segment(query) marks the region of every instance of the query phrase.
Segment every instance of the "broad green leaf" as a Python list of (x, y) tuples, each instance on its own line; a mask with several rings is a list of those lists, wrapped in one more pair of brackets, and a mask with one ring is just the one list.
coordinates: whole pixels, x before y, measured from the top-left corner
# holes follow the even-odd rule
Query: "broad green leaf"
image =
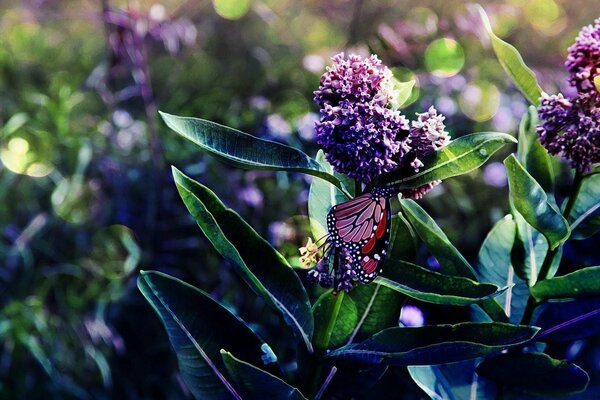
[(243, 394), (243, 398), (252, 400), (275, 399), (306, 400), (306, 397), (296, 388), (291, 386), (281, 379), (251, 364), (236, 358), (228, 351), (221, 350), (221, 356), (226, 368), (240, 392)]
[(410, 97), (412, 93), (412, 90), (416, 82), (415, 80), (412, 80), (405, 82), (398, 81), (395, 77), (392, 80), (392, 86), (391, 90), (392, 98), (390, 101), (393, 109), (398, 109), (403, 106)]
[(546, 192), (550, 194), (554, 191), (554, 174), (552, 166), (552, 159), (548, 152), (540, 143), (536, 128), (538, 124), (538, 115), (535, 106), (530, 106), (528, 110), (524, 115), (521, 121), (519, 129), (518, 158), (523, 166), (534, 178)]
[(375, 283), (379, 284), (421, 301), (440, 304), (461, 305), (480, 303), (503, 293), (506, 289), (491, 284), (479, 283), (468, 278), (444, 275), (408, 262), (390, 260), (386, 260), (383, 274), (375, 279)]
[(538, 302), (546, 299), (557, 298), (574, 298), (594, 296), (600, 296), (600, 266), (594, 266), (581, 269), (563, 276), (544, 280), (536, 283), (530, 290), (532, 295)]
[(515, 221), (517, 230), (514, 240), (513, 248), (511, 254), (511, 261), (517, 276), (526, 282), (531, 287), (537, 280), (538, 274), (548, 250), (548, 244), (544, 236), (528, 224), (523, 217), (512, 205), (512, 197), (511, 200), (511, 211)]
[(261, 358), (263, 341), (242, 321), (225, 308), (202, 291), (179, 280), (159, 272), (141, 271), (138, 280), (138, 288), (157, 313), (165, 327), (171, 343), (176, 352), (182, 376), (196, 399), (225, 399), (240, 398), (239, 394), (224, 374), (225, 369), (219, 351), (225, 346), (247, 361), (258, 365), (262, 364)]
[[(440, 264), (444, 273), (450, 275), (460, 276), (473, 280), (477, 279), (473, 268), (456, 248), (450, 242), (445, 234), (428, 214), (415, 202), (411, 200), (402, 200), (401, 205), (408, 219), (419, 236), (427, 246), (430, 251), (436, 258)], [(490, 299), (479, 304), (491, 318), (496, 321), (507, 322), (508, 320), (501, 306), (496, 302)]]
[(464, 323), (453, 325), (436, 325), (420, 327), (403, 327), (389, 328), (382, 331), (362, 342), (348, 345), (329, 353), (326, 357), (331, 358), (349, 360), (370, 364), (385, 364), (401, 366), (414, 365), (429, 365), (456, 362), (480, 357), (499, 352), (504, 349), (522, 344), (532, 339), (537, 332), (539, 328), (493, 322), (495, 323)]
[(480, 281), (491, 283), (501, 287), (507, 287), (506, 292), (497, 297), (493, 301), (499, 302), (511, 322), (517, 323), (521, 320), (529, 294), (528, 285), (516, 275), (511, 262), (511, 252), (516, 233), (516, 225), (511, 216), (509, 215), (497, 222), (487, 236), (480, 249), (477, 260), (476, 268)]
[(486, 379), (478, 376), (474, 371), (478, 360), (469, 360), (457, 363), (423, 366), (408, 366), (408, 372), (413, 380), (431, 399), (438, 400), (454, 400), (475, 399), (486, 400), (495, 398), (496, 390), (495, 385)]
[[(346, 195), (330, 183), (321, 179), (313, 179), (310, 188), (308, 202), (308, 212), (311, 231), (314, 239), (317, 240), (327, 234), (327, 215), (332, 206), (343, 202), (349, 200)], [(332, 166), (325, 160), (325, 156), (322, 150), (319, 150), (316, 157), (316, 161), (320, 164), (323, 170), (337, 177), (340, 181), (344, 183), (345, 187), (353, 191), (354, 183), (349, 179), (334, 172)]]
[(348, 339), (348, 342), (363, 340), (372, 335), (380, 330), (388, 327), (397, 326), (404, 297), (398, 291), (376, 284), (361, 285), (352, 290), (348, 294), (353, 300), (357, 310), (358, 320), (353, 329), (352, 333)]
[(600, 334), (600, 297), (586, 298), (572, 300), (568, 299), (547, 300), (537, 307), (532, 320), (535, 325), (543, 328), (537, 340), (571, 341), (595, 336)]
[(473, 268), (454, 246), (450, 242), (445, 234), (429, 214), (413, 200), (401, 200), (401, 205), (405, 215), (418, 235), (441, 265), (441, 269), (445, 274), (466, 277), (472, 279), (476, 279), (476, 275)]
[(312, 310), (315, 322), (314, 340), (315, 348), (321, 351), (330, 348), (338, 347), (344, 343), (351, 335), (359, 319), (357, 309), (355, 304), (351, 297), (342, 292), (334, 296), (331, 291), (327, 291), (320, 296), (313, 306)]
[(267, 303), (280, 312), (294, 332), (306, 345), (308, 350), (312, 351), (311, 341), (313, 329), (313, 319), (307, 294), (298, 277), (281, 254), (280, 254), (234, 211), (226, 207), (210, 189), (191, 179), (173, 167), (173, 174), (177, 188), (186, 206), (206, 236), (220, 254), (225, 258), (232, 261), (237, 271), (255, 293), (263, 297)]
[(390, 248), (388, 251), (388, 258), (394, 260), (399, 260), (411, 262), (415, 261), (416, 255), (417, 243), (416, 234), (408, 222), (402, 214), (398, 213), (397, 215), (392, 216), (390, 239)]
[(505, 159), (504, 163), (506, 167), (509, 180), (509, 186), (515, 208), (530, 225), (542, 233), (548, 241), (551, 249), (555, 249), (568, 238), (570, 232), (567, 222), (560, 213), (549, 200), (547, 195), (543, 189), (527, 171), (526, 171), (513, 154)]
[(329, 173), (323, 170), (320, 164), (301, 151), (286, 145), (258, 138), (235, 129), (202, 119), (190, 117), (182, 117), (169, 114), (163, 112), (159, 112), (168, 127), (206, 151), (223, 160), (240, 168), (258, 170), (276, 170), (306, 173), (326, 180), (343, 190), (342, 185), (339, 180)]
[(485, 12), (481, 6), (477, 6), (481, 19), (490, 39), (493, 48), (498, 60), (506, 72), (530, 103), (537, 106), (542, 93), (542, 90), (538, 83), (534, 72), (528, 67), (527, 67), (518, 51), (512, 46), (495, 35), (492, 29), (488, 18)]
[(571, 225), (572, 237), (576, 239), (584, 239), (591, 236), (600, 230), (600, 174), (594, 174), (584, 178), (573, 208), (569, 216), (569, 221)]
[(583, 369), (565, 360), (556, 360), (543, 353), (507, 353), (495, 356), (482, 362), (477, 368), (477, 373), (504, 386), (521, 391), (544, 396), (562, 396), (572, 393), (580, 392), (585, 390), (589, 381), (589, 376)]
[(503, 133), (493, 132), (483, 132), (462, 136), (452, 141), (446, 146), (421, 160), (424, 165), (419, 172), (405, 177), (406, 172), (402, 170), (393, 171), (381, 175), (374, 184), (384, 185), (393, 185), (401, 188), (415, 188), (436, 180), (441, 180), (467, 173), (476, 169), (483, 164), (498, 150), (508, 143), (514, 143), (518, 142), (511, 136)]

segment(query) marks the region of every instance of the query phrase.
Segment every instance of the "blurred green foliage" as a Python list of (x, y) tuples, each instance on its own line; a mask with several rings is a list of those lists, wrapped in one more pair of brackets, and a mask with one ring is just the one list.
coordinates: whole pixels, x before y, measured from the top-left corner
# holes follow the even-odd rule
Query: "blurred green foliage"
[[(283, 330), (278, 321), (210, 249), (177, 196), (166, 164), (175, 164), (214, 189), (227, 205), (235, 209), (262, 235), (291, 256), (307, 235), (305, 218), (308, 186), (303, 177), (267, 172), (243, 172), (226, 167), (199, 153), (158, 123), (153, 108), (198, 116), (299, 147), (313, 156), (317, 151), (311, 141), (312, 93), (329, 56), (343, 49), (376, 53), (392, 68), (400, 81), (417, 80), (416, 94), (405, 111), (410, 114), (433, 104), (448, 117), (446, 122), (453, 136), (484, 130), (515, 132), (525, 104), (492, 57), (473, 12), (459, 2), (328, 1), (233, 1), (192, 2), (108, 1), (88, 2), (8, 0), (0, 6), (0, 238), (0, 398), (133, 398), (187, 398), (165, 335), (149, 309), (135, 288), (133, 276), (139, 267), (159, 269), (189, 280), (230, 306), (247, 321), (267, 321), (273, 333)], [(563, 80), (562, 57), (581, 25), (591, 22), (588, 1), (508, 0), (502, 3), (484, 2), (497, 33), (520, 49), (529, 65), (535, 68), (544, 89), (551, 93)], [(506, 180), (486, 169), (449, 182), (428, 197), (424, 204), (464, 254), (473, 259), (486, 232), (506, 212)], [(404, 376), (385, 379), (404, 379), (407, 399), (421, 397), (419, 390)], [(443, 68), (443, 77), (428, 73)], [(482, 203), (491, 213), (481, 215)], [(566, 254), (567, 262), (578, 256)]]

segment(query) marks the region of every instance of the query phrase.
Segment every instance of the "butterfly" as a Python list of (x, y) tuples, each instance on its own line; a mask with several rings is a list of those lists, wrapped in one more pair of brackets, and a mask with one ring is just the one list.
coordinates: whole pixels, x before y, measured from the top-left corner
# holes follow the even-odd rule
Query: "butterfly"
[(382, 272), (382, 268), (389, 245), (391, 218), (390, 203), (389, 199), (398, 193), (396, 189), (388, 187), (375, 187), (370, 191), (350, 200), (336, 205), (331, 208), (327, 216), (327, 227), (329, 235), (328, 241), (337, 249), (346, 249), (352, 259), (352, 268), (356, 273), (358, 280), (363, 283), (370, 283)]

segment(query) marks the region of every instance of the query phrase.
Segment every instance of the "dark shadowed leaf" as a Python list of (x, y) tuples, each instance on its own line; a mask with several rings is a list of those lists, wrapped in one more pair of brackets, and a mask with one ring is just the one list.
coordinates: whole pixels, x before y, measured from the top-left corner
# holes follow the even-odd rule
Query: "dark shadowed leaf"
[(333, 379), (325, 392), (323, 399), (335, 398), (338, 399), (351, 399), (368, 394), (370, 389), (379, 381), (388, 369), (387, 365), (362, 366), (350, 365), (344, 365), (336, 362), (337, 371)]
[(531, 104), (538, 105), (542, 91), (538, 83), (534, 73), (531, 69), (527, 67), (518, 51), (511, 45), (496, 36), (492, 30), (489, 20), (485, 12), (481, 6), (477, 6), (481, 18), (489, 37), (498, 60), (509, 76)]
[(513, 215), (517, 230), (511, 253), (511, 262), (518, 277), (526, 281), (529, 285), (533, 285), (537, 280), (538, 274), (548, 249), (548, 244), (544, 236), (528, 224), (519, 212), (511, 206), (511, 211)]
[(537, 283), (530, 289), (532, 295), (538, 302), (546, 299), (557, 298), (575, 298), (595, 296), (600, 296), (600, 266), (588, 267), (563, 276), (544, 280)]
[(570, 232), (567, 222), (549, 199), (547, 195), (542, 188), (517, 160), (514, 155), (511, 155), (504, 160), (509, 180), (509, 184), (514, 206), (517, 210), (530, 225), (539, 231), (548, 239), (551, 249), (555, 249), (568, 238)]
[(413, 262), (416, 257), (417, 241), (416, 234), (408, 222), (402, 214), (402, 213), (392, 216), (392, 226), (390, 236), (390, 248), (388, 252), (388, 258), (395, 260), (399, 260)]
[(539, 328), (501, 323), (463, 323), (455, 325), (444, 325), (417, 327), (403, 327), (389, 328), (382, 331), (362, 342), (348, 345), (329, 353), (326, 357), (330, 358), (348, 360), (370, 364), (385, 364), (402, 366), (413, 365), (426, 365), (456, 362), (475, 358), (499, 352), (503, 349), (522, 344), (531, 339), (537, 332)]
[(547, 193), (552, 193), (554, 189), (554, 175), (551, 157), (546, 149), (540, 143), (536, 128), (538, 123), (538, 115), (535, 106), (530, 106), (528, 110), (524, 115), (521, 121), (519, 129), (518, 158), (524, 168), (528, 171)]
[(322, 178), (343, 189), (339, 180), (329, 173), (323, 170), (319, 163), (301, 151), (289, 146), (255, 137), (235, 129), (202, 119), (190, 117), (182, 117), (160, 112), (161, 116), (169, 128), (194, 143), (202, 149), (227, 162), (240, 168), (258, 170), (278, 170), (294, 172), (301, 172)]
[(418, 235), (441, 265), (441, 271), (446, 274), (466, 277), (472, 279), (476, 279), (476, 275), (473, 268), (454, 246), (450, 242), (446, 235), (428, 213), (413, 200), (402, 200), (401, 203), (402, 208), (408, 220)]
[(476, 169), (483, 164), (498, 150), (506, 144), (518, 142), (511, 136), (503, 133), (493, 132), (483, 132), (462, 136), (452, 141), (446, 146), (421, 160), (424, 165), (417, 174), (409, 176), (404, 176), (405, 172), (400, 170), (387, 173), (380, 176), (375, 183), (380, 185), (385, 184), (392, 185), (402, 188), (412, 188), (421, 186), (436, 180), (442, 180), (467, 173)]
[(246, 361), (260, 365), (263, 341), (240, 320), (224, 307), (209, 297), (206, 293), (179, 280), (159, 272), (142, 271), (138, 279), (138, 288), (157, 313), (164, 325), (172, 345), (177, 355), (181, 372), (190, 390), (197, 399), (226, 399), (241, 398), (224, 374), (225, 369), (219, 352), (222, 347), (230, 348)]
[(431, 399), (435, 400), (494, 399), (496, 391), (495, 385), (486, 379), (478, 376), (475, 372), (475, 367), (477, 364), (477, 360), (462, 361), (464, 362), (439, 365), (423, 366), (409, 366), (408, 370), (411, 377), (417, 384)]
[(375, 279), (375, 283), (379, 284), (421, 301), (440, 304), (463, 305), (479, 303), (503, 293), (507, 289), (491, 284), (482, 284), (468, 278), (444, 275), (408, 262), (390, 260), (386, 260), (383, 274)]
[(482, 362), (477, 368), (477, 373), (504, 386), (534, 394), (549, 396), (561, 396), (585, 390), (589, 381), (589, 376), (585, 371), (576, 365), (563, 360), (556, 360), (543, 353), (509, 353), (498, 355)]
[[(313, 179), (310, 188), (308, 202), (308, 212), (311, 231), (314, 239), (317, 240), (327, 234), (327, 225), (326, 221), (327, 215), (332, 206), (343, 202), (350, 199), (345, 194), (330, 183), (321, 179)], [(345, 176), (335, 173), (332, 167), (325, 159), (323, 151), (319, 150), (316, 157), (316, 161), (320, 164), (324, 171), (328, 172), (335, 176), (352, 192), (354, 191), (354, 182)]]
[(255, 293), (263, 297), (267, 303), (279, 311), (297, 336), (305, 343), (310, 352), (312, 348), (311, 341), (313, 329), (313, 319), (307, 294), (298, 277), (281, 254), (280, 254), (234, 211), (226, 207), (210, 189), (191, 179), (173, 167), (173, 174), (177, 188), (186, 206), (206, 236), (221, 255), (232, 262), (241, 276)]
[(251, 364), (236, 358), (230, 353), (224, 350), (221, 350), (222, 359), (233, 381), (242, 394), (244, 399), (256, 400), (273, 399), (306, 400), (306, 398), (298, 389), (291, 386), (279, 378)]
[(492, 283), (501, 287), (507, 287), (506, 292), (495, 298), (494, 301), (498, 301), (511, 322), (517, 323), (521, 320), (527, 301), (529, 295), (529, 291), (526, 282), (520, 279), (515, 273), (511, 261), (511, 252), (516, 232), (516, 225), (511, 216), (507, 216), (501, 220), (499, 220), (489, 233), (481, 247), (477, 259), (476, 268), (480, 281)]
[(314, 341), (316, 350), (338, 347), (345, 343), (351, 335), (359, 319), (357, 309), (351, 297), (342, 292), (334, 296), (331, 291), (327, 291), (320, 296), (313, 306), (312, 310), (315, 322)]
[(396, 291), (384, 286), (375, 284), (361, 285), (349, 292), (348, 296), (352, 298), (356, 307), (358, 319), (348, 340), (349, 342), (356, 341), (361, 341), (372, 335), (382, 329), (398, 325), (401, 308), (404, 297)]
[(560, 341), (575, 340), (593, 336), (600, 334), (600, 298), (596, 298), (569, 300), (551, 300), (545, 301), (535, 309), (533, 320), (533, 324), (542, 328), (538, 340), (553, 340)]
[(576, 239), (584, 239), (591, 236), (600, 230), (600, 174), (594, 174), (584, 178), (573, 208), (569, 216), (569, 221), (573, 232), (572, 237)]

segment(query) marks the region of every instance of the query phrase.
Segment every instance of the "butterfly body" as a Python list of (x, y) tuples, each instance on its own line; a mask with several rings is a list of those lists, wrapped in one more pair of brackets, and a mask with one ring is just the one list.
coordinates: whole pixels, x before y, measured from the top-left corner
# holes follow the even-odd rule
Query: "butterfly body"
[(377, 187), (370, 191), (346, 202), (333, 206), (326, 217), (330, 243), (337, 249), (346, 249), (352, 259), (352, 268), (356, 273), (358, 280), (363, 283), (369, 283), (374, 280), (376, 276), (382, 272), (382, 266), (386, 256), (390, 237), (391, 213), (389, 199), (398, 192), (392, 188), (382, 187)]

